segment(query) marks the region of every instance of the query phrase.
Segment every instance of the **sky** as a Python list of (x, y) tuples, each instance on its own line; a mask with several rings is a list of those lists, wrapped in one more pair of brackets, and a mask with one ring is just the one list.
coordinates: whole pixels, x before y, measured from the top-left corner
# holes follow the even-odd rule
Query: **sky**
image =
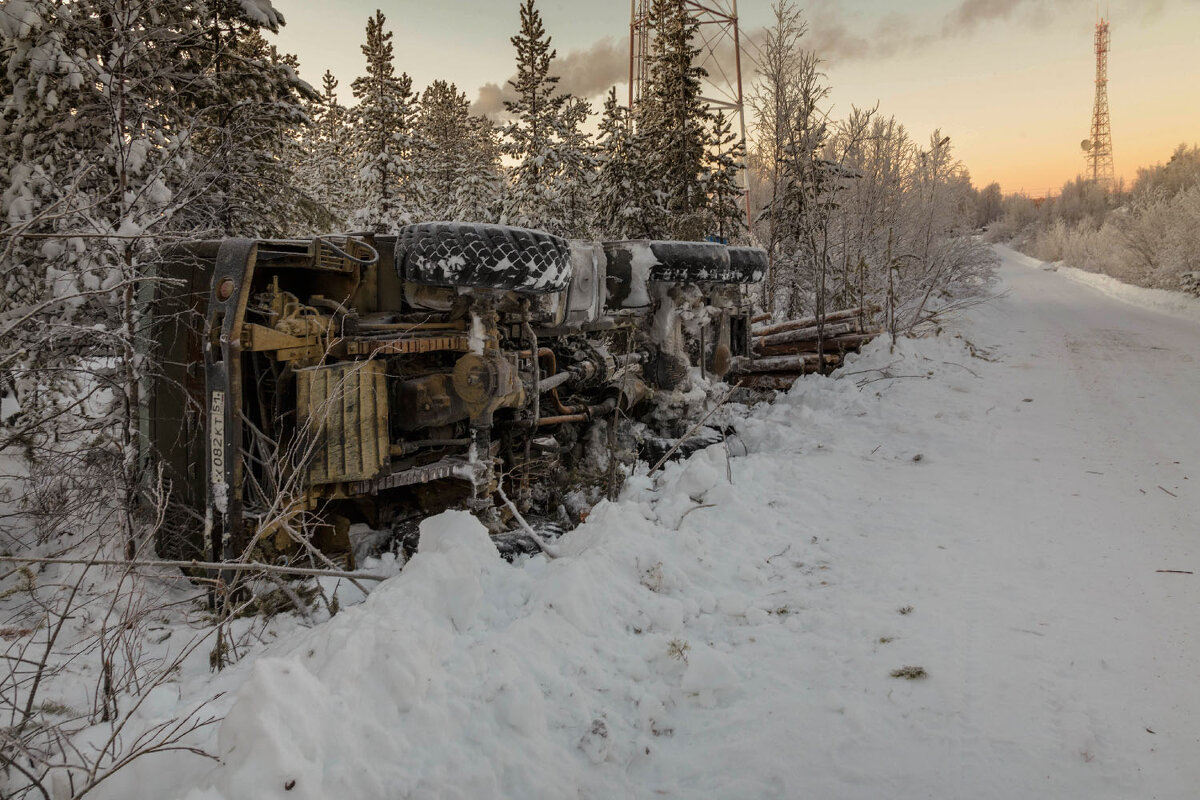
[[(978, 186), (997, 180), (1004, 191), (1042, 196), (1081, 173), (1085, 164), (1079, 142), (1088, 137), (1095, 92), (1094, 27), (1098, 6), (1085, 0), (809, 0), (799, 3), (810, 26), (805, 43), (819, 53), (832, 91), (829, 112), (836, 120), (855, 107), (873, 107), (896, 118), (922, 141), (939, 128), (950, 140)], [(366, 19), (381, 7), (394, 34), (397, 69), (410, 73), (419, 88), (438, 78), (454, 82), (483, 113), (500, 108), (501, 88), (514, 72), (514, 52), (509, 40), (519, 26), (518, 0), (344, 0), (337, 2), (273, 0), (288, 22), (275, 39), (280, 48), (299, 56), (302, 76), (316, 86), (326, 68), (339, 77), (343, 102), (351, 103), (350, 83), (363, 69), (362, 45)], [(1200, 143), (1200, 0), (1116, 0), (1098, 9), (1108, 14), (1113, 28), (1108, 90), (1117, 176), (1131, 182), (1140, 168), (1165, 161), (1177, 145)], [(537, 5), (559, 56), (554, 64), (565, 88), (599, 97), (614, 83), (624, 98), (628, 69), (629, 6), (622, 0), (539, 0)], [(771, 0), (740, 0), (740, 31), (751, 41), (771, 17)], [(753, 81), (753, 45), (744, 47), (743, 79)], [(732, 0), (713, 0), (728, 9)]]

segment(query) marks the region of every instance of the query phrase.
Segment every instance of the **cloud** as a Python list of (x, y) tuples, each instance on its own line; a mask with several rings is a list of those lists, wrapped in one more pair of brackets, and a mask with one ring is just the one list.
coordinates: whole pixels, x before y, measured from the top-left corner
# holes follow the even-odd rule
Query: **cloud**
[(964, 0), (958, 7), (944, 18), (942, 25), (942, 37), (948, 38), (971, 33), (986, 23), (1009, 19), (1020, 6), (1027, 4), (1028, 0)]
[[(558, 57), (552, 62), (551, 73), (560, 77), (558, 87), (560, 91), (581, 97), (592, 97), (605, 93), (612, 85), (627, 82), (629, 65), (628, 43), (609, 37), (600, 40), (585, 49), (572, 51)], [(480, 87), (477, 98), (470, 109), (475, 114), (495, 115), (504, 113), (504, 102), (514, 100), (512, 88), (507, 80), (502, 84), (488, 83)], [(515, 73), (509, 80), (515, 80)]]
[[(837, 0), (808, 0), (803, 11), (809, 27), (804, 46), (814, 50), (825, 60), (835, 62), (878, 60), (919, 50), (931, 45), (971, 36), (988, 25), (1016, 20), (1025, 27), (1037, 27), (1066, 11), (1078, 12), (1081, 4), (1075, 0), (962, 0), (938, 20), (930, 24), (903, 13), (889, 13), (872, 25), (849, 16)], [(1180, 0), (1118, 0), (1118, 17), (1141, 22), (1159, 16), (1167, 6)]]

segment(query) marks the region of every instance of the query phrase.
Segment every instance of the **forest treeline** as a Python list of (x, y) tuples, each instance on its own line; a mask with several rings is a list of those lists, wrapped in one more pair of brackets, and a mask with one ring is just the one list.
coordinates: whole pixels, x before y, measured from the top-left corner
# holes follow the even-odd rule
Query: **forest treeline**
[(989, 225), (989, 239), (1006, 242), (1039, 259), (1106, 274), (1134, 285), (1200, 294), (1200, 146), (1180, 144), (1165, 163), (1140, 169), (1130, 189), (1120, 185), (1108, 192), (1093, 181), (1078, 178), (1063, 185), (1059, 195), (1039, 202), (1017, 195), (1001, 198), (998, 186), (988, 186), (982, 193), (980, 224)]

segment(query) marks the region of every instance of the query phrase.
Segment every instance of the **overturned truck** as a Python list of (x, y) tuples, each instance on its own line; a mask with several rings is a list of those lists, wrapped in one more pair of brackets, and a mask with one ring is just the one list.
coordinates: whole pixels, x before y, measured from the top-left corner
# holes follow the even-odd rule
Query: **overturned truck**
[(196, 242), (179, 247), (163, 265), (155, 311), (157, 372), (145, 422), (173, 507), (158, 543), (162, 556), (202, 560), (286, 557), (307, 549), (350, 558), (350, 523), (365, 522), (374, 530), (395, 530), (404, 522), (449, 507), (470, 508), (496, 532), (507, 528), (510, 506), (537, 512), (559, 507), (572, 482), (598, 466), (588, 448), (637, 427), (648, 438), (681, 435), (685, 405), (667, 402), (687, 388), (693, 366), (720, 380), (750, 348), (748, 285), (760, 280), (767, 264), (763, 250), (707, 243), (642, 241), (601, 242), (569, 241), (541, 232), (502, 226), (433, 223), (407, 226), (394, 235), (345, 235), (296, 240), (231, 240)]

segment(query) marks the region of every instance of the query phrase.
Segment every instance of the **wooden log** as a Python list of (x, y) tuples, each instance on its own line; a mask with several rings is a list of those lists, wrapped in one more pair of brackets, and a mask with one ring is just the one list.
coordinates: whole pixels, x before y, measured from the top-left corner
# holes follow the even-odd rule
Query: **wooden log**
[[(828, 353), (841, 353), (858, 350), (862, 345), (879, 335), (883, 331), (874, 330), (866, 332), (846, 334), (822, 340), (822, 351)], [(784, 355), (794, 355), (808, 353), (816, 353), (818, 342), (814, 339), (804, 341), (765, 346), (756, 343), (752, 351), (755, 357), (770, 357)]]
[(757, 359), (762, 358), (796, 355), (800, 353), (800, 349), (798, 345), (792, 344), (785, 344), (771, 347), (754, 347), (752, 351), (753, 357)]
[(796, 374), (772, 374), (768, 375), (757, 375), (745, 376), (737, 382), (739, 387), (785, 391), (791, 388), (795, 381), (800, 376)]
[[(760, 348), (753, 350), (754, 359), (758, 359), (788, 356), (815, 355), (816, 349), (815, 345), (810, 346), (804, 345), (779, 345), (774, 347)], [(833, 348), (827, 345), (824, 351), (826, 355), (841, 355), (848, 352), (857, 352), (857, 347)]]
[[(854, 333), (822, 341), (823, 351), (829, 352), (834, 351), (840, 352), (851, 349), (858, 349), (864, 344), (869, 342), (881, 334), (881, 329), (859, 333)], [(816, 349), (816, 342), (814, 341), (810, 345), (814, 353)]]
[(817, 367), (814, 365), (799, 372), (762, 373), (742, 376), (737, 383), (738, 387), (777, 390), (775, 391), (787, 391), (799, 377), (818, 372)]
[[(759, 346), (770, 346), (793, 343), (816, 339), (818, 331), (816, 327), (809, 327), (762, 336), (755, 338), (754, 343)], [(855, 333), (859, 331), (859, 325), (857, 321), (851, 321), (832, 325), (826, 325), (823, 332), (826, 340), (850, 333)]]
[[(854, 351), (883, 332), (879, 330), (873, 330), (868, 332), (848, 334), (823, 340), (822, 347), (824, 352), (839, 352)], [(771, 346), (756, 346), (753, 351), (755, 356), (772, 356), (807, 353), (815, 353), (817, 349), (817, 341), (815, 340)]]
[(769, 321), (773, 315), (769, 313), (761, 313), (751, 317), (751, 324), (757, 324), (763, 322)]
[[(787, 355), (751, 360), (743, 366), (742, 371), (747, 374), (770, 372), (800, 372), (810, 367), (815, 368), (820, 361), (815, 353), (802, 355)], [(837, 365), (841, 363), (842, 357), (836, 354), (826, 354), (823, 359), (826, 365)]]
[[(780, 323), (751, 330), (753, 336), (761, 336), (817, 326), (819, 318), (814, 316)], [(849, 309), (830, 313), (825, 315), (824, 320), (826, 324), (867, 317), (881, 309), (876, 304), (861, 308)], [(758, 317), (752, 318), (752, 323), (758, 322)]]

